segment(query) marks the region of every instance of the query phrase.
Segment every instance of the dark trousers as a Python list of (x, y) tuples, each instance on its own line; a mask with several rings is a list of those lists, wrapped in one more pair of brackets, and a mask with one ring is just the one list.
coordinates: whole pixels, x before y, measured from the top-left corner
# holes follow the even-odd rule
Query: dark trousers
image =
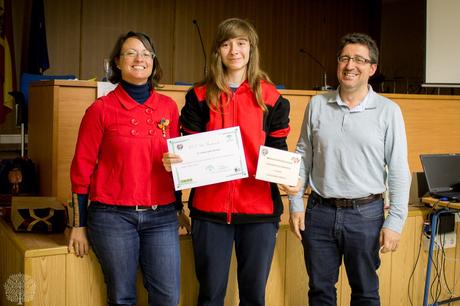
[(307, 205), (305, 230), (302, 234), (302, 242), (304, 249), (305, 262), (309, 278), (309, 306), (316, 306), (337, 305), (337, 301), (335, 284), (338, 280), (339, 269), (343, 259), (352, 293), (351, 306), (367, 306), (380, 305), (379, 292), (379, 283), (376, 271), (380, 265), (379, 248), (379, 238), (384, 219), (383, 200), (377, 200), (370, 203), (352, 208), (337, 208), (318, 203), (316, 199), (310, 197)]
[(278, 227), (278, 223), (260, 223), (229, 225), (200, 220), (193, 220), (192, 227), (192, 236), (194, 251), (196, 273), (200, 286), (198, 306), (223, 306), (225, 297), (233, 245), (234, 242), (237, 262), (237, 272), (240, 306), (265, 306), (265, 289), (272, 261)]

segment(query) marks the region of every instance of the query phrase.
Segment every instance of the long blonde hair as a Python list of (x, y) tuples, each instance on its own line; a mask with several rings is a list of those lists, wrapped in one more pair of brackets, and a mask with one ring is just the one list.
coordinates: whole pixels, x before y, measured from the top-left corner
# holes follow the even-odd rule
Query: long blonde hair
[(257, 103), (264, 112), (268, 110), (262, 98), (261, 80), (271, 82), (267, 74), (259, 68), (259, 61), (258, 36), (252, 24), (244, 20), (237, 18), (231, 18), (223, 21), (218, 27), (216, 35), (213, 43), (209, 60), (209, 71), (206, 78), (199, 84), (206, 85), (206, 100), (209, 108), (215, 111), (219, 111), (219, 96), (224, 94), (228, 97), (232, 94), (225, 80), (226, 68), (222, 61), (219, 50), (222, 43), (230, 39), (241, 37), (247, 37), (250, 45), (250, 54), (246, 72), (249, 85), (255, 95)]

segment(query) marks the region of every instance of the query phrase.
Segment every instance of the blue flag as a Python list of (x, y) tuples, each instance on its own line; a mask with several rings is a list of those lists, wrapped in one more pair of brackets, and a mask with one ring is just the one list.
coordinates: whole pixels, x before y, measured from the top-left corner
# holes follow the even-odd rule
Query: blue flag
[(26, 72), (38, 74), (43, 74), (43, 72), (49, 68), (49, 62), (47, 44), (44, 9), (44, 5), (43, 0), (33, 0), (32, 2), (31, 19), (29, 35), (28, 58), (27, 68)]

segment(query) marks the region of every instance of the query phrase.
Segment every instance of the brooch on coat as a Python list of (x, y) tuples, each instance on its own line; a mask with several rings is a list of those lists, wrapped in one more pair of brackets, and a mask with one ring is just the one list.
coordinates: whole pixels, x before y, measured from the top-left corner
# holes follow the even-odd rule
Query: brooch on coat
[(166, 119), (162, 118), (158, 124), (158, 126), (162, 131), (162, 136), (165, 137), (166, 137), (166, 129), (168, 126), (170, 122), (168, 119)]

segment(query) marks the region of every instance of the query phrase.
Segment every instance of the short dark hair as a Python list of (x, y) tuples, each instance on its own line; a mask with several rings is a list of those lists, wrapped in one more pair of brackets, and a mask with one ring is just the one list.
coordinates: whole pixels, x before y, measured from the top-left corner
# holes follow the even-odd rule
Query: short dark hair
[(129, 38), (133, 37), (141, 41), (147, 50), (153, 52), (153, 70), (152, 74), (148, 77), (148, 81), (153, 88), (158, 87), (158, 85), (163, 73), (160, 65), (158, 59), (154, 46), (149, 37), (145, 33), (137, 32), (129, 31), (129, 32), (120, 36), (117, 41), (111, 53), (110, 58), (110, 65), (112, 72), (108, 80), (113, 83), (119, 83), (122, 79), (121, 70), (117, 66), (116, 59), (119, 59), (122, 47), (125, 41)]
[(350, 33), (345, 35), (341, 38), (340, 45), (336, 56), (340, 56), (342, 51), (346, 45), (351, 44), (360, 44), (368, 47), (369, 51), (370, 59), (372, 64), (377, 64), (379, 57), (379, 51), (376, 43), (371, 37), (366, 34), (360, 33)]

